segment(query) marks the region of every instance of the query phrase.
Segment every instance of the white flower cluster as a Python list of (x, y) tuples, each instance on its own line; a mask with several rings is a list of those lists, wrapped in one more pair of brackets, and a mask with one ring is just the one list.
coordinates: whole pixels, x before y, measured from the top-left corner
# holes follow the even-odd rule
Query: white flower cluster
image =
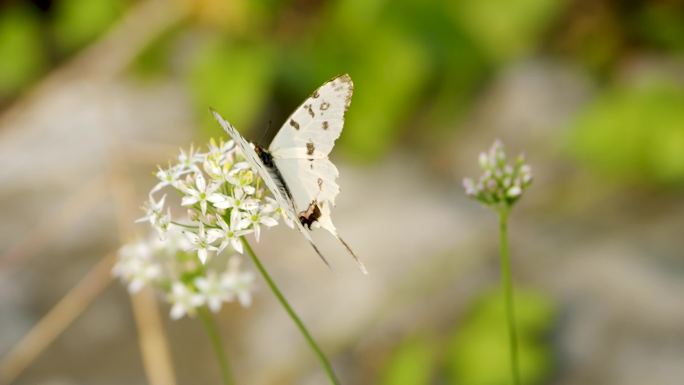
[(519, 199), (532, 182), (532, 175), (530, 166), (525, 163), (524, 156), (519, 155), (512, 165), (507, 164), (507, 160), (503, 145), (500, 141), (496, 140), (489, 150), (480, 154), (479, 159), (480, 168), (484, 171), (477, 182), (470, 178), (464, 178), (463, 183), (466, 194), (476, 199), (485, 205), (496, 207), (510, 207)]
[[(158, 233), (159, 237), (122, 246), (113, 273), (127, 283), (129, 291), (134, 292), (149, 284), (161, 290), (172, 305), (171, 314), (172, 319), (195, 314), (198, 307), (205, 306), (215, 312), (221, 309), (222, 304), (236, 299), (244, 306), (251, 304), (254, 274), (239, 270), (243, 248), (241, 237), (252, 233), (259, 240), (262, 226), (269, 227), (277, 225), (282, 212), (273, 199), (267, 196), (258, 176), (231, 141), (217, 143), (211, 139), (207, 153), (196, 152), (192, 147), (188, 152), (181, 150), (177, 163), (155, 173), (160, 182), (150, 191), (148, 202), (144, 204), (145, 216), (137, 222), (148, 222)], [(171, 208), (166, 206), (167, 196), (156, 197), (165, 189), (174, 190), (180, 195), (180, 205), (188, 211), (183, 219), (173, 218)]]

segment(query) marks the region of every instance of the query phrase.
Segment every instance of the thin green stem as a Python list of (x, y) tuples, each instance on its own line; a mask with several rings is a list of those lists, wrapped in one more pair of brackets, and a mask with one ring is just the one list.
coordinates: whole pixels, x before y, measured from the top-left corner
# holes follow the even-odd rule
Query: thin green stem
[(214, 320), (213, 316), (206, 307), (200, 307), (198, 310), (198, 315), (208, 335), (220, 367), (222, 380), (224, 385), (233, 385), (234, 383), (230, 368), (228, 363), (227, 356), (222, 343), (219, 330)]
[(262, 264), (245, 238), (241, 237), (242, 242), (247, 252), (262, 275), (270, 288), (276, 297), (298, 328), (318, 358), (330, 382), (335, 385), (341, 385), (338, 380), (328, 359), (315, 341), (302, 321), (290, 305), (284, 296)]
[(499, 212), (500, 240), (501, 276), (504, 292), (507, 318), (510, 347), (511, 367), (514, 385), (520, 385), (520, 378), (518, 358), (518, 343), (515, 323), (514, 304), (511, 274), (510, 257), (508, 243), (508, 223), (509, 207), (504, 207)]
[(174, 221), (170, 221), (171, 224), (181, 227), (192, 229), (198, 229), (198, 226), (189, 225)]

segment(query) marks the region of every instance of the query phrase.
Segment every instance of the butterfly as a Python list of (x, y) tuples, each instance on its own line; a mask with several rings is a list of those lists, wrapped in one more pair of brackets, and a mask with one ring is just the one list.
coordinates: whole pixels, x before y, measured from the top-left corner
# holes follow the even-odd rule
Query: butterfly
[(267, 148), (252, 144), (243, 138), (236, 129), (217, 112), (211, 108), (212, 114), (241, 150), (247, 160), (256, 170), (287, 217), (303, 235), (323, 261), (329, 265), (310, 235), (310, 229), (319, 227), (328, 231), (342, 244), (355, 260), (363, 272), (367, 273), (363, 264), (349, 246), (339, 235), (331, 219), (331, 212), (340, 189), (336, 182), (339, 173), (336, 167), (328, 158), (336, 139), (340, 136), (344, 123), (344, 116), (351, 102), (353, 83), (349, 75), (345, 74), (329, 80), (311, 94), (294, 112), (285, 122)]

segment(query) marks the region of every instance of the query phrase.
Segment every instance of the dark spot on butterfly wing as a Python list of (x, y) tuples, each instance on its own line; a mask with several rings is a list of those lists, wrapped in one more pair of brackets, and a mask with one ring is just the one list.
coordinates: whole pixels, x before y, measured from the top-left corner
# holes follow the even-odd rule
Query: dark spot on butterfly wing
[(298, 122), (297, 123), (294, 119), (290, 119), (289, 124), (297, 130), (299, 130), (300, 126)]
[(353, 82), (348, 74), (346, 74), (339, 77), (340, 82), (348, 85), (348, 90), (345, 96), (345, 112), (349, 107), (351, 103), (351, 98), (353, 93), (354, 87), (354, 86)]
[(323, 183), (323, 182), (322, 178), (318, 178), (317, 182), (319, 190), (320, 191), (322, 191)]
[(311, 104), (307, 105), (305, 107), (312, 118), (316, 117), (314, 112)]
[(323, 130), (327, 130), (329, 128), (329, 124), (328, 121), (324, 121), (323, 120), (322, 125)]
[(319, 107), (321, 111), (323, 111), (327, 110), (330, 106), (330, 104), (329, 103), (324, 101), (324, 102), (321, 103), (320, 107)]
[(313, 142), (309, 141), (306, 145), (307, 149), (307, 155), (312, 156), (315, 150), (315, 147)]

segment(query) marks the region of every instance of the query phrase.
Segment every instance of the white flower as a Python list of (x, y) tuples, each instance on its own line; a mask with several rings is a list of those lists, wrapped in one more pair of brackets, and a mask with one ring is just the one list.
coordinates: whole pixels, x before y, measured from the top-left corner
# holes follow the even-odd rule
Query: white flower
[(175, 281), (172, 286), (171, 292), (168, 296), (168, 300), (172, 305), (170, 316), (174, 321), (186, 315), (193, 316), (196, 312), (197, 307), (202, 306), (204, 300), (202, 296), (190, 290), (186, 285), (181, 282)]
[(222, 138), (217, 145), (213, 137), (209, 141), (209, 152), (207, 152), (207, 158), (216, 160), (217, 163), (231, 163), (233, 157), (235, 146), (235, 142), (231, 140), (224, 142)]
[(144, 204), (143, 209), (145, 212), (145, 216), (136, 220), (135, 223), (145, 222), (149, 222), (151, 225), (156, 226), (161, 215), (164, 205), (166, 195), (162, 196), (162, 197), (159, 201), (155, 201), (153, 196), (149, 195), (148, 201)]
[(217, 146), (215, 139), (211, 138), (209, 144), (209, 149), (208, 156), (213, 157), (217, 159), (223, 160), (225, 156), (231, 154), (232, 150), (235, 148), (235, 144), (233, 140), (229, 140), (228, 142), (224, 142), (222, 138)]
[(516, 185), (507, 190), (506, 195), (511, 198), (513, 198), (517, 197), (522, 194), (522, 189), (520, 188), (521, 187)]
[(476, 195), (477, 191), (474, 181), (470, 178), (464, 178), (463, 182), (463, 186), (467, 195), (472, 196)]
[(150, 192), (151, 195), (158, 191), (167, 186), (178, 187), (179, 179), (182, 174), (181, 168), (174, 166), (167, 169), (163, 169), (159, 166), (157, 172), (155, 175), (160, 181), (154, 186)]
[(279, 205), (276, 200), (270, 197), (266, 197), (265, 199), (267, 203), (264, 206), (264, 210), (271, 212), (271, 211), (278, 216), (281, 217), (287, 226), (292, 229), (294, 228), (294, 223), (288, 214), (288, 211)]
[(232, 295), (237, 296), (238, 300), (243, 307), (250, 306), (252, 301), (251, 291), (253, 290), (254, 276), (253, 272), (241, 272), (239, 269), (240, 259), (234, 256), (229, 262), (229, 270), (221, 277), (221, 283)]
[(278, 224), (277, 220), (270, 216), (273, 212), (273, 208), (269, 206), (264, 206), (260, 209), (258, 208), (252, 211), (240, 220), (238, 227), (243, 228), (247, 228), (251, 226), (255, 234), (255, 238), (258, 243), (260, 236), (260, 225), (264, 225), (268, 227), (272, 227)]
[(224, 219), (220, 216), (217, 217), (217, 223), (221, 229), (212, 229), (208, 231), (215, 233), (214, 235), (217, 239), (221, 239), (221, 243), (218, 248), (217, 254), (219, 254), (230, 244), (234, 250), (241, 254), (243, 253), (243, 246), (240, 237), (251, 232), (241, 227), (240, 228), (241, 219), (238, 211), (236, 210), (231, 211), (230, 225), (226, 223)]
[(197, 165), (197, 163), (201, 162), (203, 158), (203, 155), (196, 152), (192, 146), (187, 154), (183, 149), (180, 149), (180, 153), (178, 157), (179, 162), (178, 166), (179, 168), (179, 172), (182, 174), (190, 172), (198, 173), (200, 171)]
[(203, 164), (203, 169), (211, 179), (217, 182), (222, 182), (226, 180), (224, 173), (224, 169), (221, 165), (220, 160), (208, 155), (207, 156)]
[(256, 190), (253, 185), (255, 180), (254, 172), (250, 168), (249, 164), (245, 162), (239, 162), (233, 166), (232, 170), (227, 174), (226, 180), (234, 186), (239, 189), (250, 195), (254, 194)]
[(258, 208), (258, 202), (254, 199), (247, 197), (242, 189), (236, 188), (233, 193), (233, 196), (228, 196), (222, 195), (220, 200), (212, 202), (215, 207), (223, 209), (234, 209), (244, 211), (250, 211)]
[(221, 280), (214, 271), (208, 271), (206, 276), (195, 278), (195, 284), (203, 298), (203, 302), (206, 303), (209, 308), (212, 312), (219, 312), (223, 302), (228, 302), (232, 300), (234, 295), (229, 290), (227, 286), (222, 284)]
[(169, 258), (174, 258), (179, 251), (186, 251), (192, 249), (192, 244), (178, 226), (172, 226), (165, 234), (166, 236), (162, 239), (155, 237), (151, 242), (151, 246), (155, 253), (157, 253), (160, 257)]
[(119, 250), (118, 259), (112, 271), (113, 274), (128, 283), (128, 292), (135, 293), (144, 287), (144, 285), (158, 278), (161, 272), (161, 267), (152, 259), (153, 255), (153, 251), (148, 242), (142, 241), (125, 245)]
[(212, 232), (205, 232), (204, 224), (200, 221), (197, 233), (186, 231), (185, 234), (187, 238), (190, 242), (192, 246), (191, 246), (190, 250), (196, 250), (198, 256), (200, 260), (203, 264), (207, 262), (209, 251), (214, 251), (218, 249), (212, 245), (217, 239), (216, 234)]
[(195, 188), (184, 185), (182, 189), (186, 195), (182, 199), (181, 206), (191, 206), (199, 202), (202, 215), (206, 214), (207, 206), (208, 201), (213, 203), (221, 201), (225, 199), (224, 195), (215, 192), (220, 187), (216, 184), (212, 183), (208, 185), (207, 184), (204, 177), (200, 172), (195, 175)]
[(163, 238), (168, 230), (169, 226), (171, 223), (171, 218), (170, 209), (167, 209), (167, 212), (158, 216), (156, 225), (152, 226), (158, 231), (160, 238)]
[[(206, 305), (211, 311), (218, 311), (224, 302), (237, 300), (245, 307), (252, 302), (253, 273), (239, 270), (240, 259), (234, 255), (221, 270), (219, 260), (212, 264), (213, 271), (203, 266), (212, 257), (230, 247), (237, 253), (244, 252), (241, 237), (255, 231), (257, 240), (260, 236), (261, 226), (275, 226), (280, 215), (290, 227), (294, 225), (287, 212), (268, 196), (256, 170), (248, 163), (232, 141), (224, 143), (211, 140), (207, 152), (199, 152), (192, 147), (187, 151), (180, 150), (178, 162), (156, 172), (157, 183), (151, 190), (144, 208), (146, 214), (137, 222), (147, 222), (160, 233), (161, 237), (152, 237), (144, 242), (135, 243), (122, 247), (112, 273), (126, 283), (131, 292), (137, 291), (147, 284), (163, 292), (171, 306), (171, 318), (176, 319), (196, 313), (198, 307)], [(181, 206), (186, 207), (187, 215), (180, 220), (171, 217), (171, 210), (166, 195), (158, 197), (155, 193), (169, 186), (181, 196)]]
[(497, 139), (488, 151), (479, 154), (479, 162), (483, 172), (477, 182), (469, 178), (463, 179), (463, 186), (467, 195), (478, 200), (485, 205), (500, 208), (510, 207), (517, 202), (532, 182), (531, 167), (525, 163), (524, 155), (518, 156), (512, 164), (508, 164), (503, 144)]

